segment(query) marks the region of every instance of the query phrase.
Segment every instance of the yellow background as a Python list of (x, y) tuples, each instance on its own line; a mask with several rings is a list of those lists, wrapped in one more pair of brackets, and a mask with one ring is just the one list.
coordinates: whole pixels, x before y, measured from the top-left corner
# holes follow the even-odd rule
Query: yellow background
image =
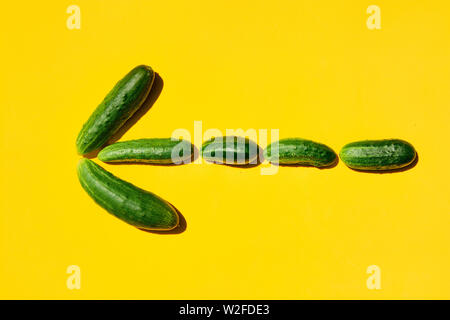
[[(48, 1), (3, 2), (1, 13), (1, 137), (0, 298), (146, 298), (155, 299), (220, 298), (307, 299), (324, 298), (450, 298), (449, 168), (450, 44), (449, 2), (443, 1), (149, 1), (96, 0)], [(150, 64), (164, 79), (164, 89), (151, 110), (121, 139), (170, 136), (174, 129), (185, 128), (193, 133), (194, 120), (202, 120), (204, 128), (280, 129), (280, 138), (300, 136), (327, 144), (338, 152), (345, 143), (361, 139), (400, 138), (412, 142), (421, 158), (413, 170), (392, 174), (366, 174), (350, 170), (341, 162), (334, 169), (281, 168), (276, 175), (262, 176), (259, 167), (248, 169), (196, 164), (174, 167), (103, 165), (109, 171), (172, 202), (187, 220), (187, 231), (170, 236), (141, 232), (106, 213), (89, 198), (77, 181), (75, 140), (82, 124), (114, 84), (137, 64)], [(81, 30), (68, 30), (66, 8), (73, 3), (81, 8)], [(381, 8), (381, 30), (368, 30), (366, 8), (373, 3)], [(366, 268), (372, 264), (381, 268), (381, 290), (368, 290)], [(68, 265), (81, 267), (81, 290), (69, 290), (66, 286)]]

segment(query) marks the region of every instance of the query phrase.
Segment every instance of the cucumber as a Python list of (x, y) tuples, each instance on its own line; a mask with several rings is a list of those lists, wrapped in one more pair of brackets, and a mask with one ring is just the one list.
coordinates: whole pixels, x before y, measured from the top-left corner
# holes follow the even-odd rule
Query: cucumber
[(264, 158), (272, 163), (282, 165), (302, 165), (318, 167), (325, 167), (330, 166), (336, 162), (337, 156), (335, 152), (326, 145), (309, 140), (298, 138), (288, 138), (286, 139), (282, 139), (269, 145), (264, 151)]
[(193, 145), (189, 142), (185, 140), (173, 140), (170, 138), (155, 138), (153, 139), (142, 139), (118, 142), (108, 146), (101, 150), (98, 154), (98, 159), (104, 162), (132, 162), (158, 164), (178, 164), (190, 162), (192, 156), (194, 152)]
[(151, 68), (147, 66), (141, 65), (130, 71), (123, 79), (118, 82), (92, 114), (80, 131), (76, 141), (77, 150), (80, 155), (84, 155), (95, 151), (104, 145), (117, 131), (141, 106), (147, 97), (154, 81), (155, 74)]
[(340, 157), (345, 164), (352, 169), (377, 171), (398, 169), (409, 165), (416, 159), (416, 152), (413, 146), (409, 143), (405, 141), (396, 139), (389, 139), (387, 140), (370, 140), (354, 142), (345, 145), (340, 152)]
[(174, 207), (164, 200), (151, 192), (146, 191), (116, 177), (112, 174), (90, 160), (84, 158), (79, 161), (77, 169), (80, 183), (84, 189), (94, 201), (110, 213), (129, 224), (141, 229), (152, 230), (171, 230), (177, 227), (179, 221), (179, 217)]
[(206, 161), (214, 163), (222, 164), (237, 165), (256, 164), (258, 160), (258, 156), (259, 148), (257, 144), (248, 138), (233, 136), (225, 136), (221, 137), (215, 137), (203, 143), (202, 148), (202, 156)]

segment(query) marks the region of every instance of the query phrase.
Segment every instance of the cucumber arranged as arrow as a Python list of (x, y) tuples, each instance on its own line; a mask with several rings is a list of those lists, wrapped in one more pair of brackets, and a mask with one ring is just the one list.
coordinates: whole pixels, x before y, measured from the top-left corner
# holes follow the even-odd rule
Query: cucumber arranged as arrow
[[(110, 213), (124, 221), (140, 229), (165, 231), (172, 230), (179, 225), (180, 217), (178, 212), (171, 204), (154, 194), (139, 188), (115, 176), (90, 160), (81, 159), (77, 168), (79, 180), (84, 189), (94, 201)], [(81, 155), (87, 155), (102, 148), (137, 110), (141, 107), (148, 96), (156, 75), (150, 67), (142, 65), (130, 71), (123, 79), (119, 81), (82, 127), (76, 142), (77, 151)], [(166, 138), (158, 139), (153, 138), (118, 142), (106, 147), (98, 153), (98, 158), (105, 162), (131, 162), (155, 164), (178, 164), (191, 162), (196, 149), (189, 141)], [(350, 143), (341, 148), (340, 157), (349, 168), (360, 170), (383, 171), (403, 168), (413, 163), (417, 157), (414, 147), (406, 141), (395, 139), (388, 140), (370, 140)], [(338, 161), (336, 153), (326, 145), (309, 140), (297, 138), (287, 138), (272, 143), (264, 151), (264, 156), (269, 162), (280, 165), (303, 165), (319, 167), (329, 167)], [(214, 137), (203, 143), (201, 153), (206, 161), (219, 164), (238, 165), (259, 164), (259, 146), (248, 138), (234, 136)]]

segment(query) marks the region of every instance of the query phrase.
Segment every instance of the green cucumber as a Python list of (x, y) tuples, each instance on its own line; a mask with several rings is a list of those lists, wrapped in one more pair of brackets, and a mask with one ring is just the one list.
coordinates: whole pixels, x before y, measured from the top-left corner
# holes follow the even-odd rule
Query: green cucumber
[(257, 144), (248, 138), (233, 136), (224, 136), (222, 137), (215, 137), (203, 143), (202, 148), (202, 157), (209, 162), (221, 164), (238, 165), (257, 164), (259, 148)]
[(345, 145), (340, 152), (340, 158), (347, 166), (353, 169), (377, 171), (398, 169), (409, 165), (416, 159), (416, 152), (413, 146), (409, 143), (405, 141), (396, 139), (390, 139), (388, 140), (370, 140), (354, 142)]
[(154, 81), (155, 74), (151, 68), (147, 66), (141, 65), (130, 71), (123, 79), (118, 82), (92, 114), (80, 131), (76, 142), (77, 150), (80, 155), (84, 155), (95, 151), (103, 146), (141, 106), (147, 97)]
[(298, 138), (288, 138), (286, 139), (282, 139), (269, 145), (264, 151), (264, 158), (272, 163), (282, 165), (302, 165), (318, 167), (325, 167), (330, 166), (336, 162), (337, 156), (335, 152), (326, 145), (309, 140)]
[(129, 224), (141, 229), (150, 230), (171, 230), (177, 227), (179, 221), (179, 217), (174, 207), (164, 200), (151, 192), (146, 191), (116, 177), (92, 161), (84, 158), (79, 161), (77, 169), (80, 183), (84, 189), (94, 201), (110, 213)]
[(174, 164), (189, 163), (194, 152), (193, 145), (189, 142), (185, 140), (173, 140), (170, 138), (155, 138), (153, 139), (142, 139), (118, 142), (108, 146), (101, 150), (98, 155), (98, 159), (104, 162), (132, 162), (158, 164)]

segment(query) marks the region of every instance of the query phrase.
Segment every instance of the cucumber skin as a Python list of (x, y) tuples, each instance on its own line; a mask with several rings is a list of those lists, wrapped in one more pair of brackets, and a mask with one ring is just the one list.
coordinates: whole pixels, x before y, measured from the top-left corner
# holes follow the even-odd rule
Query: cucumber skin
[[(225, 136), (212, 138), (202, 144), (202, 156), (206, 161), (219, 164), (238, 165), (246, 165), (250, 163), (256, 163), (257, 161), (259, 149), (258, 145), (250, 139), (236, 136)], [(230, 149), (227, 146), (227, 139), (233, 139), (233, 144)], [(216, 153), (222, 154), (220, 159), (215, 157)], [(227, 162), (228, 158), (232, 158), (235, 160), (231, 163)], [(215, 141), (215, 139), (221, 139), (223, 141)], [(241, 159), (244, 161), (237, 161)]]
[(129, 224), (141, 229), (150, 230), (171, 230), (177, 227), (179, 221), (179, 217), (174, 207), (164, 200), (153, 193), (144, 190), (116, 177), (89, 159), (81, 159), (78, 164), (77, 168), (79, 180), (82, 186), (95, 202), (113, 215)]
[[(318, 167), (324, 167), (331, 166), (337, 159), (336, 153), (326, 145), (309, 140), (300, 138), (285, 138), (287, 139), (282, 139), (269, 145), (264, 151), (264, 158), (272, 163), (282, 165), (302, 165)], [(276, 155), (278, 152), (278, 159), (276, 159)], [(278, 148), (276, 145), (278, 142)]]
[(141, 106), (147, 97), (154, 81), (155, 74), (151, 68), (147, 66), (142, 65), (136, 67), (117, 83), (91, 115), (87, 121), (83, 126), (77, 138), (76, 144), (78, 153), (84, 155), (96, 150), (103, 146), (117, 131)]
[(178, 144), (183, 143), (182, 150), (189, 148), (191, 154), (180, 156), (180, 161), (190, 160), (194, 152), (194, 148), (192, 144), (185, 140), (171, 140), (171, 138), (156, 138), (154, 139), (141, 139), (118, 142), (108, 146), (101, 150), (98, 155), (98, 159), (104, 162), (132, 162), (158, 164), (174, 164), (172, 157), (172, 151)]
[(385, 140), (370, 140), (353, 142), (344, 146), (340, 152), (340, 158), (349, 168), (360, 170), (369, 170), (378, 171), (399, 169), (409, 165), (416, 159), (416, 152), (413, 146), (409, 143), (403, 140), (395, 139), (387, 139)]

